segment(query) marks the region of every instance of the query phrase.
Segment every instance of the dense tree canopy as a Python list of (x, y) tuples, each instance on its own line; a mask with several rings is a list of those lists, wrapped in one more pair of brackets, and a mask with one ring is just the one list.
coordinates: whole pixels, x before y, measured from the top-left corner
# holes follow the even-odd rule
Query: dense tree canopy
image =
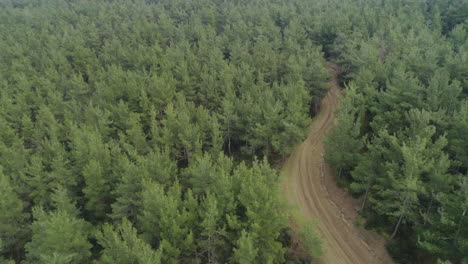
[[(361, 212), (367, 218), (367, 226), (387, 236), (391, 253), (402, 263), (468, 263), (468, 139), (468, 4), (462, 0), (321, 0), (317, 1), (295, 0), (118, 0), (102, 1), (80, 0), (3, 0), (0, 7), (0, 263), (278, 263), (307, 261), (310, 256), (291, 258), (287, 249), (291, 244), (286, 210), (278, 194), (279, 175), (274, 165), (291, 152), (293, 146), (304, 139), (307, 127), (327, 89), (328, 74), (324, 58), (336, 61), (342, 69), (342, 80), (347, 86), (337, 117), (337, 122), (327, 141), (326, 160), (335, 168), (341, 183), (362, 200)], [(312, 226), (307, 223), (299, 234), (309, 255), (318, 255), (321, 250)]]
[(362, 197), (361, 211), (367, 218), (367, 226), (380, 232), (390, 239), (388, 247), (393, 256), (402, 263), (436, 263), (437, 259), (442, 263), (468, 263), (468, 228), (466, 183), (468, 179), (467, 153), (468, 133), (467, 126), (468, 66), (468, 17), (466, 1), (366, 1), (357, 5), (345, 5), (350, 11), (339, 11), (340, 6), (329, 13), (340, 12), (350, 23), (337, 24), (327, 36), (333, 36), (325, 47), (330, 54), (334, 56), (344, 71), (343, 79), (349, 86), (338, 113), (337, 123), (327, 141), (326, 159), (341, 176), (340, 180), (353, 193)]
[[(308, 35), (308, 26), (299, 14), (300, 8), (285, 1), (94, 1), (29, 0), (25, 1), (0, 1), (0, 173), (0, 262), (7, 259), (27, 263), (232, 263), (284, 263), (289, 242), (283, 234), (288, 230), (286, 211), (278, 194), (279, 173), (268, 165), (288, 155), (295, 143), (303, 140), (310, 117), (310, 112), (326, 92), (328, 75), (321, 49)], [(320, 252), (316, 247), (309, 252)]]

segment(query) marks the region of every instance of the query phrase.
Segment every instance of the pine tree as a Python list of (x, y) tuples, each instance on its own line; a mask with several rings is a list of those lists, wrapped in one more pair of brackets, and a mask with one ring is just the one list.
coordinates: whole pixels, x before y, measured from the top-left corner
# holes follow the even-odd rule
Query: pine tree
[[(13, 264), (16, 263), (12, 260), (7, 260), (0, 256), (0, 264)], [(4, 248), (3, 243), (1, 237), (0, 239), (0, 252), (1, 252), (5, 251), (2, 249)]]
[(102, 167), (98, 161), (94, 160), (90, 160), (88, 164), (83, 168), (83, 174), (86, 185), (83, 189), (83, 193), (85, 194), (86, 202), (85, 209), (90, 213), (90, 217), (95, 222), (103, 220), (110, 211), (110, 203), (112, 199), (110, 192), (111, 186), (106, 177)]
[(429, 225), (419, 226), (417, 230), (418, 237), (417, 246), (426, 250), (431, 253), (453, 261), (453, 263), (465, 263), (468, 259), (465, 253), (468, 248), (468, 240), (466, 234), (468, 234), (467, 224), (468, 220), (466, 216), (468, 209), (468, 175), (458, 175), (454, 190), (447, 192), (441, 192), (436, 195), (436, 202), (441, 205), (435, 213), (426, 216)]
[(175, 161), (170, 158), (168, 151), (162, 151), (156, 150), (151, 152), (144, 156), (138, 156), (136, 163), (132, 162), (123, 155), (119, 155), (116, 159), (113, 170), (116, 174), (118, 179), (118, 183), (112, 194), (117, 198), (112, 205), (112, 212), (111, 217), (114, 219), (120, 219), (125, 217), (135, 224), (137, 216), (140, 212), (141, 202), (141, 194), (144, 188), (144, 183), (149, 180), (160, 183), (165, 186), (172, 184), (176, 179), (178, 170)]
[(130, 160), (123, 155), (117, 158), (115, 169), (118, 173), (117, 176), (119, 180), (117, 185), (113, 193), (116, 198), (115, 202), (111, 205), (112, 209), (111, 218), (118, 220), (125, 218), (129, 219), (133, 223), (135, 223), (139, 210), (141, 202), (141, 193), (143, 189), (143, 184), (141, 176), (138, 172), (138, 167), (133, 163), (129, 161)]
[(348, 174), (350, 170), (356, 166), (359, 162), (365, 139), (361, 134), (361, 124), (363, 116), (362, 110), (353, 105), (364, 101), (362, 95), (357, 93), (355, 86), (350, 86), (346, 97), (342, 99), (340, 109), (337, 115), (337, 120), (331, 132), (327, 137), (325, 143), (327, 146), (324, 158), (338, 173), (338, 177)]
[(221, 215), (217, 205), (216, 197), (209, 193), (208, 193), (202, 204), (204, 210), (201, 215), (203, 220), (200, 225), (202, 229), (201, 233), (202, 237), (201, 246), (206, 253), (207, 263), (219, 263), (220, 256), (219, 255), (218, 248), (222, 248), (226, 246), (223, 242), (224, 236), (224, 232), (221, 225)]
[(81, 213), (79, 209), (75, 206), (76, 203), (70, 195), (68, 190), (63, 187), (60, 186), (55, 189), (53, 194), (51, 195), (52, 205), (53, 208), (58, 211), (62, 211), (67, 213), (68, 214), (73, 217), (79, 217), (80, 213)]
[(216, 166), (213, 163), (211, 156), (208, 154), (203, 155), (205, 156), (199, 157), (195, 157), (194, 160), (186, 171), (187, 176), (189, 177), (188, 181), (190, 184), (195, 195), (198, 195), (208, 191), (212, 191), (215, 189), (216, 183), (218, 179), (217, 177), (220, 172)]
[(255, 234), (254, 244), (258, 253), (256, 260), (257, 262), (268, 263), (279, 262), (283, 261), (284, 249), (278, 239), (280, 231), (286, 220), (285, 215), (279, 207), (278, 196), (278, 190), (270, 186), (273, 181), (277, 180), (278, 176), (275, 171), (270, 168), (266, 161), (260, 162), (255, 162), (252, 168), (248, 169), (243, 163), (234, 171), (234, 178), (240, 182), (240, 191), (238, 197), (240, 203), (245, 209), (245, 216), (238, 216), (242, 219), (246, 219), (244, 225), (250, 232)]
[(47, 178), (47, 174), (44, 170), (43, 158), (36, 154), (30, 156), (30, 162), (28, 165), (25, 177), (24, 177), (27, 185), (28, 191), (28, 195), (35, 205), (48, 206), (50, 195), (52, 190), (52, 186), (49, 186), (49, 182)]
[(51, 212), (47, 212), (40, 207), (35, 207), (33, 210), (34, 221), (31, 226), (32, 234), (32, 238), (30, 242), (26, 244), (26, 263), (50, 263), (50, 261), (66, 263), (82, 263), (88, 261), (91, 254), (90, 250), (92, 246), (88, 239), (90, 232), (90, 227), (88, 223), (80, 219), (63, 209), (59, 208), (55, 211)]
[(415, 110), (408, 113), (407, 118), (413, 120), (412, 124), (405, 133), (398, 136), (391, 136), (384, 132), (382, 134), (394, 151), (392, 155), (386, 154), (388, 159), (384, 166), (386, 171), (386, 177), (382, 177), (377, 180), (378, 198), (374, 197), (372, 200), (375, 209), (382, 214), (397, 218), (396, 223), (390, 239), (394, 238), (401, 224), (406, 221), (412, 223), (416, 222), (420, 196), (428, 191), (423, 184), (423, 175), (427, 173), (430, 168), (429, 163), (434, 162), (434, 158), (441, 160), (440, 154), (443, 147), (446, 144), (444, 138), (440, 138), (433, 143), (432, 138), (435, 132), (435, 128), (427, 124), (429, 120), (427, 113)]
[(102, 231), (96, 234), (98, 242), (103, 248), (101, 257), (95, 262), (99, 264), (111, 264), (115, 263), (122, 264), (157, 264), (161, 263), (161, 250), (154, 251), (149, 244), (137, 236), (137, 231), (125, 217), (121, 224), (114, 228), (110, 224), (105, 224), (102, 229)]
[(299, 232), (300, 238), (301, 236), (302, 241), (301, 245), (303, 246), (310, 257), (316, 258), (321, 256), (323, 252), (322, 247), (322, 243), (318, 234), (316, 231), (317, 227), (313, 222), (307, 221), (301, 228)]
[(448, 150), (451, 157), (459, 163), (458, 168), (461, 172), (464, 169), (468, 169), (468, 143), (465, 139), (465, 136), (468, 132), (468, 101), (463, 101), (459, 111), (454, 114), (453, 121), (450, 127), (447, 132), (448, 144)]
[(350, 191), (354, 192), (359, 194), (364, 192), (364, 196), (359, 210), (362, 211), (365, 209), (368, 200), (373, 188), (376, 183), (378, 178), (379, 172), (382, 168), (382, 166), (378, 166), (374, 157), (379, 152), (375, 150), (374, 144), (369, 146), (370, 151), (362, 156), (361, 160), (354, 170), (351, 173), (353, 181), (350, 185)]
[(163, 248), (162, 260), (166, 263), (175, 263), (179, 260), (186, 259), (193, 254), (196, 248), (192, 228), (195, 224), (188, 221), (192, 218), (189, 211), (185, 210), (182, 200), (181, 193), (181, 188), (177, 181), (167, 192), (158, 184), (147, 180), (144, 185), (144, 190), (142, 194), (142, 214), (139, 216), (138, 221), (146, 241), (155, 246), (158, 245)]
[(23, 202), (19, 199), (6, 175), (4, 175), (1, 166), (0, 168), (0, 212), (2, 212), (0, 215), (0, 241), (3, 241), (0, 254), (7, 254), (19, 256), (17, 254), (21, 249), (25, 242), (29, 231), (27, 225), (28, 214), (23, 212), (24, 208)]
[(233, 259), (233, 263), (244, 264), (254, 263), (257, 257), (258, 251), (255, 246), (253, 238), (255, 235), (251, 233), (249, 233), (244, 230), (242, 230), (241, 235), (239, 239), (236, 244), (237, 244), (237, 248), (234, 249)]

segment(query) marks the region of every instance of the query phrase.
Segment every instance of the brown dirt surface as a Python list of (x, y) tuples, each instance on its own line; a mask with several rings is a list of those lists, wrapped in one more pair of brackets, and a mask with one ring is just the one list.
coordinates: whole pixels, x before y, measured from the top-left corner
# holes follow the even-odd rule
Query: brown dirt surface
[(296, 148), (284, 165), (282, 172), (284, 179), (282, 186), (289, 203), (294, 207), (298, 208), (299, 213), (307, 219), (317, 221), (317, 228), (323, 243), (324, 255), (313, 263), (332, 264), (389, 264), (394, 263), (384, 247), (385, 239), (377, 234), (366, 230), (356, 225), (358, 201), (354, 199), (344, 190), (338, 187), (331, 169), (324, 161), (323, 156), (324, 151), (323, 140), (325, 135), (331, 127), (334, 121), (334, 110), (338, 107), (341, 91), (337, 79), (339, 68), (335, 65), (329, 62), (328, 67), (332, 77), (330, 81), (330, 90), (322, 101), (319, 114), (312, 121), (307, 139)]

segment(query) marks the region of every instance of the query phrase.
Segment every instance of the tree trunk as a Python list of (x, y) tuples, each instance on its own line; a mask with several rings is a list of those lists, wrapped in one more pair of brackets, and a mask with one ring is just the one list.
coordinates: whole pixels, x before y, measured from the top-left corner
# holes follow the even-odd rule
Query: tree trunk
[(430, 200), (429, 205), (426, 211), (426, 217), (424, 217), (423, 225), (426, 225), (426, 220), (428, 215), (429, 215), (431, 208), (432, 210), (433, 199), (433, 195), (431, 192), (431, 196)]
[(228, 120), (228, 148), (229, 156), (231, 156), (231, 143), (230, 128), (230, 123)]
[(395, 236), (403, 219), (403, 215), (400, 215), (399, 219), (395, 228), (390, 238), (388, 239), (391, 240), (395, 237)]
[(462, 216), (462, 220), (461, 218), (458, 224), (458, 226), (455, 237), (458, 238), (460, 232), (461, 226), (461, 222), (462, 224), (463, 218), (464, 218), (467, 211), (466, 207), (463, 211)]
[(208, 263), (213, 263), (212, 260), (212, 247), (211, 234), (208, 238), (209, 249), (208, 250)]
[(366, 191), (364, 199), (361, 206), (360, 211), (362, 212), (365, 207), (366, 203), (368, 199), (368, 197), (371, 185), (369, 184), (367, 188), (366, 187)]

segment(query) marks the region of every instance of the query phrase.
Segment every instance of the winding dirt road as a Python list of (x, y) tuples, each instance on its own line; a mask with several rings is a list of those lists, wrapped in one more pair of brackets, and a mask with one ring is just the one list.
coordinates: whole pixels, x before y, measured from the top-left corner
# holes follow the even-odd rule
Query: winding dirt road
[(311, 123), (308, 138), (294, 150), (282, 169), (284, 177), (283, 186), (289, 202), (298, 207), (301, 214), (308, 219), (317, 221), (317, 228), (323, 242), (324, 255), (317, 262), (325, 264), (382, 264), (393, 263), (384, 247), (384, 239), (376, 234), (355, 225), (357, 215), (356, 208), (358, 207), (357, 202), (344, 191), (336, 186), (334, 177), (330, 169), (325, 163), (323, 157), (324, 149), (323, 142), (324, 136), (331, 127), (334, 119), (334, 111), (339, 105), (339, 97), (341, 93), (337, 79), (338, 69), (336, 65), (330, 63), (328, 67), (332, 75), (329, 92), (321, 103), (320, 112)]

